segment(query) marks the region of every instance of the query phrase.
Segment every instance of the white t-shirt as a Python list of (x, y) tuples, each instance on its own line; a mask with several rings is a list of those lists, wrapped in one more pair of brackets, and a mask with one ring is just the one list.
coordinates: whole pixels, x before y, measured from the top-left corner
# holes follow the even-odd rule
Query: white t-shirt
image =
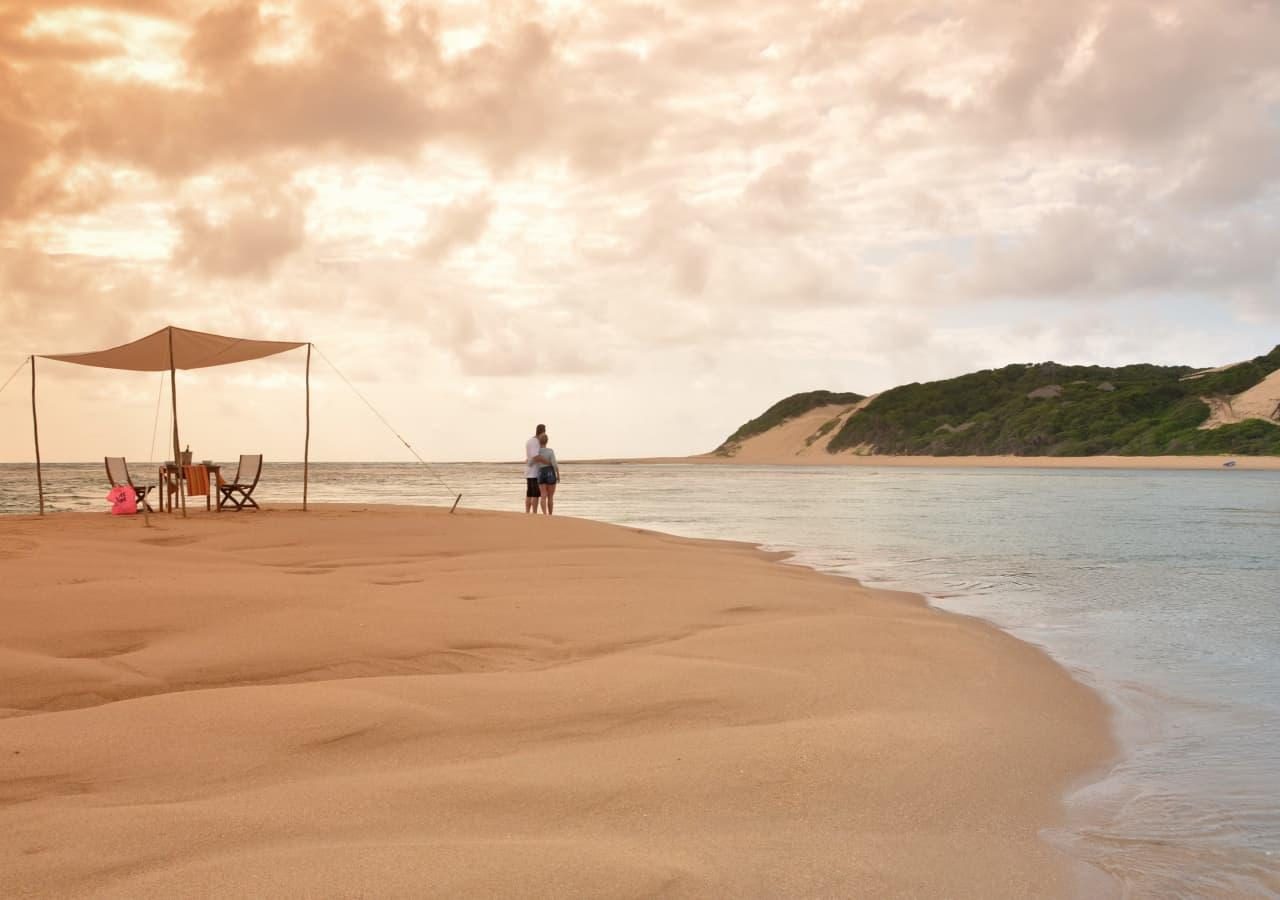
[(541, 448), (539, 439), (535, 436), (526, 441), (526, 478), (537, 478), (539, 465), (538, 463), (532, 461), (535, 456), (539, 455)]

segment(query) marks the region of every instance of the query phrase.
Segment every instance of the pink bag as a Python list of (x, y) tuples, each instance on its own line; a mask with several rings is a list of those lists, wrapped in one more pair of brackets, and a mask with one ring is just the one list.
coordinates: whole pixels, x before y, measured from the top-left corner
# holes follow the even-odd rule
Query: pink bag
[(127, 486), (116, 486), (108, 493), (107, 500), (112, 503), (111, 515), (133, 515), (137, 513), (137, 502), (135, 490)]

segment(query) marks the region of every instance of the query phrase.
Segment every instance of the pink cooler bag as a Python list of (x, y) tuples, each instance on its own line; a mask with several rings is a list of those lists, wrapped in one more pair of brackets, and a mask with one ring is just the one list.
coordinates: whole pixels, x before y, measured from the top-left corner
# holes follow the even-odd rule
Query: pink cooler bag
[(108, 493), (107, 500), (112, 504), (111, 515), (133, 515), (137, 513), (137, 506), (136, 493), (132, 488), (125, 486), (116, 486)]

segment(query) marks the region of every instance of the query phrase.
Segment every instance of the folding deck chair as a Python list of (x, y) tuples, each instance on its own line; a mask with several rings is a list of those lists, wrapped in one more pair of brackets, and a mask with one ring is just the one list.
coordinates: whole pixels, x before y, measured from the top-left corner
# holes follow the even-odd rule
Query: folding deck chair
[(258, 482), (261, 472), (263, 456), (259, 454), (247, 455), (241, 454), (236, 474), (231, 482), (224, 482), (219, 476), (218, 485), (218, 509), (220, 510), (229, 505), (239, 510), (249, 506), (256, 509), (260, 508), (251, 495)]
[(128, 471), (125, 457), (104, 457), (106, 472), (111, 487), (127, 486), (134, 490), (137, 502), (149, 512), (155, 511), (149, 504), (147, 496), (151, 490), (155, 489), (157, 485), (138, 485), (133, 482)]

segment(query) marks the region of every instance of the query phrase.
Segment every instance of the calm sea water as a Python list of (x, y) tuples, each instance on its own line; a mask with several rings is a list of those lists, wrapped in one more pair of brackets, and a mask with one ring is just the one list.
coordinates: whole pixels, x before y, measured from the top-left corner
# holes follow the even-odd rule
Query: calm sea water
[[(1047, 836), (1077, 858), (1113, 875), (1127, 897), (1280, 897), (1280, 472), (1222, 471), (1161, 472), (1036, 470), (867, 469), (567, 464), (557, 512), (685, 535), (743, 540), (795, 552), (798, 562), (877, 585), (916, 590), (947, 609), (978, 615), (1047, 650), (1111, 702), (1124, 755), (1109, 771), (1069, 795), (1070, 825)], [(523, 474), (517, 465), (313, 464), (312, 500), (445, 504), (462, 491), (463, 506), (516, 510), (522, 508)], [(52, 509), (106, 509), (100, 465), (46, 466), (46, 497)], [(35, 499), (31, 466), (0, 466), (0, 512), (32, 512)], [(268, 464), (257, 496), (267, 501), (298, 502), (301, 466)]]

